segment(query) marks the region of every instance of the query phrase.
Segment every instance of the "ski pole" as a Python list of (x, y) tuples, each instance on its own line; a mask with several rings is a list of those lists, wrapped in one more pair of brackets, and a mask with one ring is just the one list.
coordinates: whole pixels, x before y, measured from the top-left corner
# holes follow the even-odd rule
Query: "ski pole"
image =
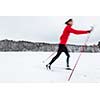
[[(90, 33), (87, 37), (87, 38), (84, 44), (81, 48), (80, 52), (81, 52), (77, 59), (73, 69), (68, 79), (69, 82), (71, 78), (77, 65), (82, 54), (83, 48), (84, 50), (84, 45), (86, 45), (90, 37)], [(93, 31), (93, 28), (95, 27), (91, 27), (91, 31)]]
[(45, 63), (45, 61), (46, 61), (57, 52), (53, 52), (53, 53), (42, 62)]

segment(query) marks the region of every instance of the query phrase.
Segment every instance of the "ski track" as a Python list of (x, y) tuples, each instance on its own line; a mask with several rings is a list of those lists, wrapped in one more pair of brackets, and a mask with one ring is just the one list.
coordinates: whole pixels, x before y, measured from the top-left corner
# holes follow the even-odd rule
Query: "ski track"
[[(44, 63), (42, 62), (53, 52), (0, 52), (0, 82), (67, 82), (69, 76), (71, 72), (71, 71), (66, 70), (63, 68), (66, 68), (66, 57), (64, 53), (60, 56), (58, 60), (52, 65), (52, 71), (46, 69), (45, 66), (52, 58), (54, 55), (48, 60)], [(82, 55), (76, 68), (73, 74), (70, 82), (100, 82), (100, 60), (99, 62), (100, 57), (100, 53), (82, 53)], [(79, 53), (70, 53), (71, 57), (70, 60), (70, 64), (71, 68), (73, 68), (78, 56), (79, 56)]]

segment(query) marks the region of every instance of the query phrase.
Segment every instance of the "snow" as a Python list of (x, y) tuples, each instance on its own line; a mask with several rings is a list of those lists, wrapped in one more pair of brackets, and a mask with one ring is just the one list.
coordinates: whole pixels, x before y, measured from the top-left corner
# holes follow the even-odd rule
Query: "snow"
[[(52, 58), (52, 57), (44, 63), (43, 62), (48, 56), (52, 54), (52, 52), (0, 52), (0, 82), (68, 82), (67, 80), (71, 72), (64, 69), (66, 66), (66, 57), (64, 53), (60, 56), (58, 60), (52, 65), (52, 71), (50, 71), (46, 70), (45, 66)], [(99, 58), (100, 60), (100, 54), (98, 53), (82, 53), (82, 55), (79, 61), (78, 65), (77, 65), (70, 82), (100, 82), (100, 63)], [(70, 53), (71, 57), (70, 60), (70, 64), (71, 68), (73, 68), (76, 61), (79, 55), (79, 53)]]

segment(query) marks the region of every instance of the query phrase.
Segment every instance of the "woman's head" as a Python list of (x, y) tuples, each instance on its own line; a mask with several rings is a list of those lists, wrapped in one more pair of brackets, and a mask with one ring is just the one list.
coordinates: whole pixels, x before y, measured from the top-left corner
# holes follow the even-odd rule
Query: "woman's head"
[(73, 19), (69, 19), (69, 20), (65, 22), (65, 24), (70, 25), (72, 26), (73, 24)]

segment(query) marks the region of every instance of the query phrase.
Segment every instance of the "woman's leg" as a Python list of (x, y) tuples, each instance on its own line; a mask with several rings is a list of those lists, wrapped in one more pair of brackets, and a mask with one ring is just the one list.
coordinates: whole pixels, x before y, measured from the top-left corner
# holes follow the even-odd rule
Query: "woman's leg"
[(51, 64), (60, 56), (63, 51), (64, 47), (63, 45), (59, 44), (59, 47), (56, 55), (50, 62), (50, 63), (45, 66), (50, 69), (51, 69)]
[(54, 61), (56, 61), (57, 58), (61, 55), (62, 51), (60, 47), (59, 47), (58, 51), (55, 57), (51, 60), (49, 64), (51, 65)]
[(66, 46), (65, 45), (65, 50), (64, 51), (67, 57), (67, 67), (69, 67), (69, 61), (70, 55), (68, 50)]

